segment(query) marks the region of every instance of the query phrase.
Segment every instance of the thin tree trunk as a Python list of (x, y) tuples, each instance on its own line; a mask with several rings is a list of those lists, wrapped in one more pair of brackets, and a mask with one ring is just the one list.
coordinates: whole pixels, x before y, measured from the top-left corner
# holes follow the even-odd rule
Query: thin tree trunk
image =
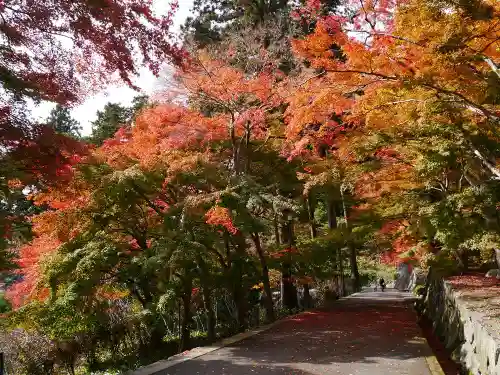
[(304, 285), (304, 308), (307, 309), (312, 307), (312, 299), (310, 293), (310, 287), (308, 283), (307, 283), (305, 284)]
[(251, 142), (250, 144), (251, 134), (250, 125), (248, 122), (247, 125), (245, 137), (245, 158), (246, 156), (245, 165), (245, 173), (248, 173), (250, 169), (250, 165), (251, 157), (250, 159), (251, 147)]
[(459, 266), (459, 268), (462, 273), (462, 274), (468, 271), (469, 267), (469, 254), (468, 250), (460, 250), (462, 251), (457, 251), (457, 255)]
[(349, 258), (350, 268), (350, 274), (351, 280), (353, 287), (354, 292), (357, 292), (359, 290), (360, 280), (359, 272), (357, 262), (357, 254), (355, 246), (350, 237), (352, 232), (351, 233), (351, 228), (348, 220), (347, 211), (346, 207), (344, 193), (341, 187), (341, 192), (342, 204), (344, 213), (344, 217), (349, 238), (348, 239)]
[(215, 341), (216, 337), (215, 330), (215, 315), (213, 309), (211, 295), (211, 291), (207, 266), (203, 258), (198, 254), (197, 259), (198, 266), (200, 270), (200, 280), (202, 284), (202, 292), (204, 307), (206, 311), (207, 315), (207, 331), (208, 341), (211, 342)]
[(314, 214), (315, 210), (315, 206), (314, 201), (310, 193), (309, 196), (307, 200), (307, 205), (309, 222), (310, 232), (311, 238), (313, 239), (317, 237), (317, 228), (316, 226)]
[(243, 275), (244, 259), (246, 256), (246, 248), (245, 239), (241, 234), (234, 237), (236, 243), (234, 246), (235, 250), (234, 257), (235, 257), (232, 263), (233, 267), (232, 272), (233, 270), (234, 293), (233, 291), (234, 300), (237, 306), (238, 322), (239, 326), (238, 331), (243, 332), (248, 326), (247, 316), (248, 310), (248, 305), (247, 294), (243, 286)]
[(354, 291), (355, 292), (359, 291), (360, 287), (360, 279), (358, 267), (357, 262), (357, 252), (355, 247), (351, 240), (350, 242), (349, 240), (349, 251), (350, 271), (351, 269), (350, 275)]
[(283, 306), (291, 310), (296, 309), (298, 306), (297, 292), (293, 283), (292, 276), (291, 268), (289, 264), (285, 264), (282, 275), (283, 283)]
[(264, 304), (266, 311), (266, 319), (267, 323), (272, 323), (275, 319), (275, 317), (271, 290), (269, 278), (269, 272), (266, 259), (261, 245), (259, 234), (255, 232), (252, 236), (261, 265), (262, 269), (262, 276), (264, 288)]
[(342, 253), (342, 248), (337, 248), (337, 256), (339, 269), (340, 277), (340, 286), (341, 284), (340, 296), (342, 297), (346, 295), (345, 288), (344, 266), (344, 257)]
[(181, 311), (181, 300), (178, 301), (177, 322), (177, 326), (178, 336), (180, 339), (181, 335), (181, 325), (182, 320)]
[[(307, 208), (309, 221), (310, 233), (311, 239), (315, 239), (317, 236), (317, 229), (315, 219), (315, 203), (311, 193), (310, 193), (307, 200)], [(306, 309), (310, 308), (312, 304), (311, 302), (312, 300), (310, 294), (310, 287), (308, 283), (305, 283), (303, 286), (304, 295), (303, 296), (304, 304), (304, 308)]]
[(247, 303), (244, 292), (242, 286), (241, 278), (236, 280), (233, 288), (233, 298), (237, 308), (238, 332), (243, 332), (247, 327)]
[(190, 341), (190, 331), (189, 324), (191, 315), (190, 310), (191, 306), (192, 286), (192, 278), (187, 274), (183, 280), (183, 288), (182, 303), (183, 307), (182, 320), (181, 332), (180, 343), (180, 352), (186, 351), (189, 347)]
[[(292, 280), (291, 259), (286, 259), (283, 264), (282, 277), (282, 284), (283, 282), (282, 291), (282, 300), (284, 306), (291, 310), (297, 308), (298, 306), (297, 292)], [(283, 242), (288, 244), (288, 248), (291, 249), (294, 245), (293, 222), (287, 219), (286, 223), (282, 226), (282, 236)], [(291, 258), (289, 254), (284, 256), (287, 258)]]
[[(196, 255), (196, 262), (199, 270), (201, 286), (202, 286), (202, 294), (204, 307), (207, 315), (207, 336), (209, 343), (213, 342), (216, 338), (215, 327), (215, 317), (212, 304), (211, 296), (211, 292), (210, 277), (209, 270), (205, 261), (201, 254), (197, 252)], [(193, 241), (195, 241), (195, 235), (193, 231), (190, 231), (190, 234)]]
[(280, 234), (278, 220), (278, 216), (276, 212), (274, 215), (273, 221), (275, 236), (275, 241), (277, 246), (280, 246), (281, 242), (280, 241)]
[(206, 311), (207, 315), (207, 337), (210, 344), (216, 340), (216, 334), (215, 330), (216, 322), (215, 315), (212, 304), (211, 292), (208, 287), (204, 286), (203, 288), (203, 299), (204, 307)]
[(236, 135), (235, 124), (234, 118), (232, 118), (230, 123), (229, 126), (229, 133), (232, 145), (233, 156), (233, 166), (234, 174), (237, 175), (239, 174), (239, 149)]
[(335, 203), (333, 199), (329, 199), (327, 203), (327, 207), (328, 225), (329, 229), (336, 229), (338, 226), (337, 221), (337, 217), (335, 207)]
[[(339, 296), (344, 296), (345, 292), (344, 277), (343, 260), (341, 248), (338, 245), (335, 249), (336, 267), (338, 272), (337, 281), (337, 285)], [(327, 208), (328, 226), (330, 230), (337, 229), (338, 227), (337, 219), (337, 215), (335, 207), (335, 202), (332, 198), (327, 201)]]

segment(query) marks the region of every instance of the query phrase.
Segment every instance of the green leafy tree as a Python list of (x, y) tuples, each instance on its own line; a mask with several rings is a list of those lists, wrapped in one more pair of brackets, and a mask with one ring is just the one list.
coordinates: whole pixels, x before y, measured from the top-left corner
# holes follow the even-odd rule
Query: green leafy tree
[(140, 96), (135, 96), (132, 101), (132, 104), (130, 108), (131, 114), (131, 119), (134, 120), (140, 114), (143, 109), (148, 107), (150, 105), (150, 101), (148, 96), (146, 95), (138, 95)]
[(149, 97), (145, 95), (140, 95), (133, 98), (132, 105), (128, 107), (115, 103), (107, 103), (102, 111), (97, 111), (97, 119), (91, 123), (92, 127), (92, 134), (87, 138), (89, 142), (100, 146), (105, 140), (113, 137), (120, 127), (130, 127), (137, 114), (149, 105)]
[(92, 129), (92, 133), (88, 139), (92, 144), (100, 145), (107, 139), (112, 138), (119, 128), (126, 125), (130, 118), (130, 109), (119, 104), (115, 103), (107, 103), (102, 111), (97, 111), (97, 119), (91, 123)]
[(0, 314), (6, 313), (11, 310), (11, 306), (9, 302), (6, 299), (5, 301), (4, 295), (1, 291), (0, 293)]
[(80, 125), (76, 120), (72, 118), (69, 108), (63, 106), (59, 104), (51, 111), (49, 116), (46, 121), (47, 125), (54, 129), (56, 133), (60, 133), (74, 138), (80, 138), (82, 129)]

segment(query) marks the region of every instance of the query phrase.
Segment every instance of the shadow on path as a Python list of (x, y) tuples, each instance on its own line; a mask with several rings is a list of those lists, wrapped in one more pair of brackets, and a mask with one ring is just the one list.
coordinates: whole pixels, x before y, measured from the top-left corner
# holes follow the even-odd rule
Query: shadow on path
[(430, 375), (424, 356), (430, 355), (430, 350), (426, 342), (418, 339), (421, 335), (413, 309), (406, 303), (401, 302), (402, 298), (396, 298), (393, 302), (389, 293), (379, 298), (378, 293), (363, 292), (363, 298), (357, 296), (341, 301), (334, 309), (309, 312), (285, 320), (271, 329), (232, 345), (164, 370), (158, 375), (187, 375), (204, 374), (223, 375), (227, 374), (244, 375), (250, 374), (257, 375), (275, 374), (318, 375), (341, 374), (350, 375), (404, 375)]

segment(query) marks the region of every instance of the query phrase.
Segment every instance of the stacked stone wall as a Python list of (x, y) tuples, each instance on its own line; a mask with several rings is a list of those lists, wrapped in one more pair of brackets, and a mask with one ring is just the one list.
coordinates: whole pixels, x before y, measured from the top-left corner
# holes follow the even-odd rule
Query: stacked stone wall
[(431, 277), (429, 280), (424, 313), (433, 323), (435, 332), (442, 340), (448, 349), (452, 351), (452, 357), (463, 366), (467, 373), (475, 375), (500, 375), (500, 315), (484, 312), (490, 311), (484, 303), (484, 299), (479, 289), (476, 297), (474, 293), (465, 294), (454, 288), (453, 284), (443, 279)]

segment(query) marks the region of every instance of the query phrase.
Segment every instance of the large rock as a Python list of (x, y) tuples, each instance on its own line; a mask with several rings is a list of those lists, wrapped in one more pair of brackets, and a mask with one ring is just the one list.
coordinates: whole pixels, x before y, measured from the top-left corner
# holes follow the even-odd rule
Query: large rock
[(411, 274), (410, 279), (409, 285), (408, 289), (411, 291), (412, 290), (417, 286), (426, 284), (427, 274), (428, 273), (420, 268), (414, 268)]
[(406, 263), (399, 263), (397, 271), (398, 275), (394, 285), (394, 288), (399, 290), (402, 291), (407, 290), (409, 289), (411, 272), (410, 274), (410, 266)]
[(500, 279), (500, 269), (491, 269), (493, 270), (489, 270), (486, 274), (485, 277), (490, 278), (495, 278)]

